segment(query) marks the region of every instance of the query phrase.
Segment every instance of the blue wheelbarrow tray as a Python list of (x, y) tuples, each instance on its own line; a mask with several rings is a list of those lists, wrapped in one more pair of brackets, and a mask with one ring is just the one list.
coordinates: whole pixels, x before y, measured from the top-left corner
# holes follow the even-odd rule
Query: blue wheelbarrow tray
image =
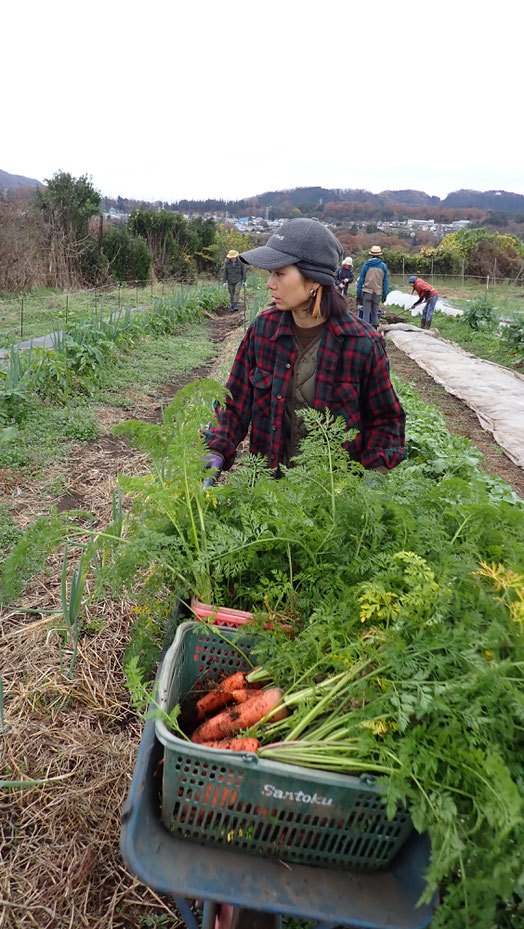
[(367, 929), (423, 929), (430, 924), (437, 901), (436, 893), (430, 904), (416, 905), (425, 887), (424, 874), (429, 862), (430, 847), (428, 839), (413, 832), (387, 869), (371, 873), (360, 873), (285, 863), (278, 860), (253, 857), (233, 850), (205, 846), (172, 836), (161, 822), (157, 772), (163, 756), (163, 748), (156, 738), (154, 720), (146, 721), (129, 793), (122, 812), (121, 853), (126, 866), (141, 882), (157, 892), (177, 898), (216, 901), (250, 909), (314, 920), (331, 925), (344, 925)]

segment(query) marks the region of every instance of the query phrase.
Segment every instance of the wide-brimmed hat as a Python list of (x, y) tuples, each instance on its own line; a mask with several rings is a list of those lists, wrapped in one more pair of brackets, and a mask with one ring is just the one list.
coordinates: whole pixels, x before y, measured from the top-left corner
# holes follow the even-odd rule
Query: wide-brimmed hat
[(369, 253), (372, 257), (377, 257), (382, 255), (382, 251), (380, 246), (379, 245), (375, 245), (370, 248)]
[(230, 259), (239, 257), (239, 253), (238, 251), (234, 249), (230, 249), (227, 255), (227, 258)]
[(240, 253), (240, 260), (264, 270), (272, 270), (295, 264), (305, 276), (313, 281), (328, 285), (334, 283), (336, 271), (342, 254), (342, 247), (334, 234), (317, 220), (305, 218), (297, 218), (286, 222), (270, 237), (265, 245)]

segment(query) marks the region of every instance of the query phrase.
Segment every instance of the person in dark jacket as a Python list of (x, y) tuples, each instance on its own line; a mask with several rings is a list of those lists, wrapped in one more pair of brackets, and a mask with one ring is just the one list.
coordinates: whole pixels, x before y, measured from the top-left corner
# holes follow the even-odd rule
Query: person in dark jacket
[(237, 447), (250, 429), (250, 452), (266, 457), (269, 467), (276, 469), (290, 463), (305, 432), (301, 414), (302, 409), (330, 410), (333, 415), (343, 417), (349, 430), (358, 430), (357, 436), (346, 444), (348, 455), (366, 468), (386, 471), (396, 466), (405, 456), (405, 415), (390, 380), (389, 365), (382, 336), (351, 314), (336, 285), (336, 273), (341, 247), (332, 232), (316, 220), (298, 218), (287, 222), (262, 246), (240, 254), (241, 260), (270, 272), (267, 286), (273, 301), (251, 324), (238, 350), (226, 387), (230, 394), (223, 409), (219, 409), (205, 436), (209, 451), (205, 461), (209, 467), (228, 470), (234, 461)]
[(364, 321), (377, 328), (379, 324), (379, 309), (380, 301), (385, 302), (389, 290), (388, 267), (381, 259), (382, 252), (380, 246), (374, 244), (369, 251), (370, 258), (364, 264), (361, 270), (357, 284), (357, 303), (360, 303), (362, 310), (359, 314)]
[(342, 264), (338, 269), (336, 274), (336, 278), (340, 292), (345, 296), (347, 296), (349, 284), (353, 282), (354, 278), (353, 267), (352, 269), (353, 261), (351, 257), (347, 255)]
[(223, 277), (223, 285), (229, 287), (231, 313), (238, 311), (238, 303), (240, 296), (242, 286), (245, 285), (246, 276), (244, 263), (240, 261), (238, 251), (231, 249), (228, 253), (224, 262)]
[(423, 303), (425, 304), (422, 309), (421, 328), (426, 329), (431, 328), (433, 314), (438, 298), (438, 292), (434, 287), (415, 275), (409, 277), (408, 282), (413, 286), (412, 294), (416, 292), (420, 298), (409, 308), (413, 309)]

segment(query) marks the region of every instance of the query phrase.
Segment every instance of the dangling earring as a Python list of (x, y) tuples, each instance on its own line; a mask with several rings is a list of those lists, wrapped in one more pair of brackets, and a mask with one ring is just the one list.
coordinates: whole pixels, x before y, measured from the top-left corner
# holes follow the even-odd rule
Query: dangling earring
[(323, 288), (320, 284), (316, 291), (315, 301), (312, 313), (312, 317), (316, 318), (320, 317), (320, 308), (323, 292)]

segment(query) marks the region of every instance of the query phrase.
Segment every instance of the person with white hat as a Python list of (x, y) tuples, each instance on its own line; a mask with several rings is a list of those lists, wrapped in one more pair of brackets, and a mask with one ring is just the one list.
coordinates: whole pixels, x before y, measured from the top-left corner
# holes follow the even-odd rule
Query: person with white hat
[(352, 269), (353, 261), (351, 257), (347, 256), (340, 267), (338, 268), (336, 276), (340, 292), (345, 296), (347, 296), (348, 288), (349, 284), (353, 282), (354, 278), (353, 267)]
[(387, 266), (381, 259), (382, 251), (379, 245), (373, 245), (369, 251), (370, 258), (364, 264), (361, 270), (357, 284), (357, 304), (361, 304), (361, 311), (358, 315), (377, 330), (379, 323), (379, 307), (381, 298), (384, 303), (389, 289), (388, 270)]
[(238, 312), (238, 303), (242, 286), (245, 286), (246, 277), (245, 264), (239, 260), (239, 252), (234, 249), (230, 249), (225, 259), (223, 273), (223, 285), (229, 288), (231, 312)]
[(278, 476), (280, 465), (291, 466), (300, 441), (308, 433), (300, 413), (304, 409), (328, 410), (335, 416), (345, 419), (346, 430), (357, 430), (356, 438), (348, 439), (345, 447), (350, 458), (359, 462), (367, 469), (386, 472), (396, 466), (405, 456), (405, 415), (392, 385), (383, 337), (350, 313), (345, 300), (336, 286), (336, 273), (342, 252), (340, 244), (330, 229), (313, 219), (297, 218), (284, 223), (269, 239), (267, 244), (242, 253), (239, 260), (270, 272), (267, 285), (272, 301), (253, 321), (239, 347), (226, 387), (228, 395), (224, 408), (219, 408), (204, 436), (209, 451), (204, 460), (206, 467), (227, 471), (234, 462), (238, 446), (250, 430), (250, 453), (263, 455)]

